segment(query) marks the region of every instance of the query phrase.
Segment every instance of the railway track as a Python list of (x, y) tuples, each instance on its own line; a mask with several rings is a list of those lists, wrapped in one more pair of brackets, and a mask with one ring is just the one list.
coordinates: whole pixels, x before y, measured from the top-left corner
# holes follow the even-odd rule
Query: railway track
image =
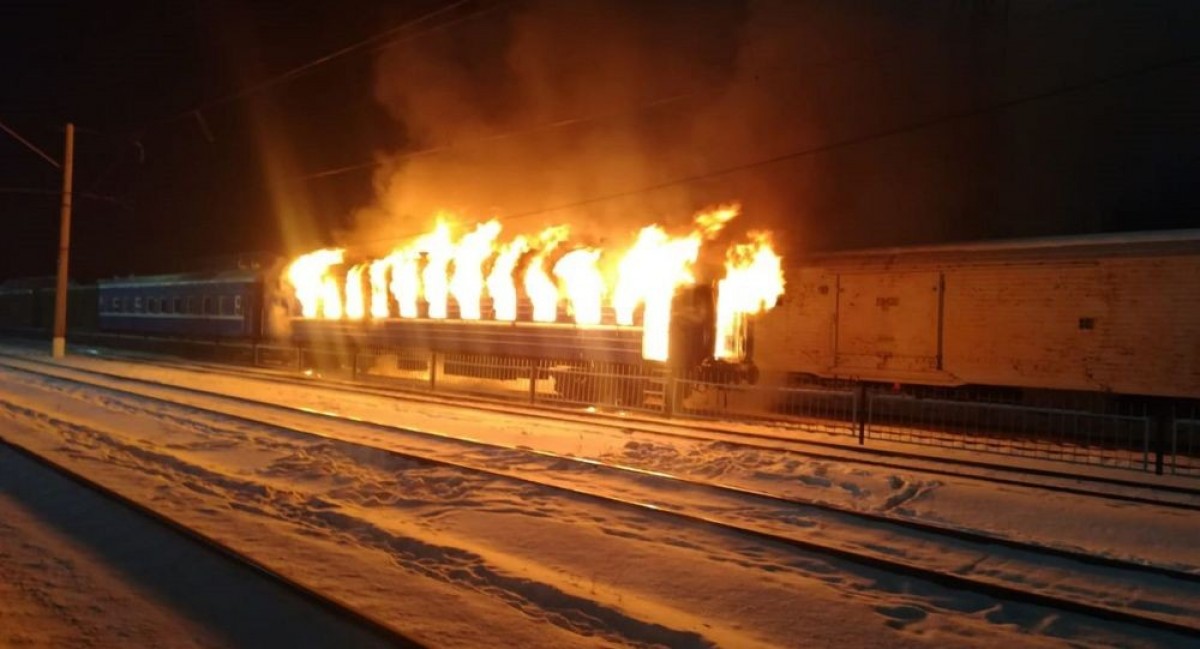
[[(162, 602), (185, 609), (187, 615), (212, 627), (215, 633), (235, 642), (265, 646), (287, 646), (347, 643), (354, 646), (391, 647), (424, 647), (392, 626), (289, 577), (223, 543), (25, 447), (0, 436), (0, 471), (6, 472), (5, 483), (17, 480), (36, 485), (39, 493), (51, 492), (52, 506), (71, 508), (71, 521), (57, 523), (65, 530), (86, 526), (80, 519), (103, 519), (95, 525), (105, 530), (91, 548), (96, 556), (117, 562), (121, 569), (132, 572), (135, 567), (120, 563), (135, 555), (140, 570), (152, 565), (170, 572), (170, 582), (152, 581), (142, 587), (156, 589)], [(9, 483), (4, 490), (19, 494), (24, 489)], [(119, 528), (119, 539), (112, 533)]]
[[(166, 383), (26, 359), (6, 358), (0, 366), (70, 385), (80, 385), (203, 415), (392, 455), (412, 461), (515, 481), (564, 494), (755, 538), (956, 589), (1200, 639), (1195, 611), (1179, 610), (1173, 602), (1200, 601), (1200, 575), (997, 537), (975, 532), (760, 492), (724, 484), (514, 446), (502, 445), (312, 411)], [(778, 522), (780, 511), (815, 522), (817, 532)], [(1089, 594), (1069, 586), (1071, 578), (1083, 575), (1096, 592)], [(1041, 584), (1031, 587), (1020, 580), (1023, 575), (1040, 575)], [(247, 407), (261, 411), (255, 417), (237, 409)], [(906, 556), (890, 548), (919, 550)]]
[(611, 415), (601, 412), (580, 413), (552, 407), (519, 407), (503, 401), (473, 396), (458, 396), (453, 400), (420, 391), (368, 386), (344, 381), (307, 378), (270, 370), (251, 370), (194, 362), (169, 362), (137, 356), (114, 355), (106, 350), (104, 357), (121, 359), (169, 369), (208, 375), (233, 376), (245, 379), (332, 390), (348, 394), (389, 397), (458, 408), (467, 400), (473, 409), (558, 422), (579, 423), (683, 440), (721, 443), (733, 448), (783, 453), (815, 460), (853, 463), (873, 467), (984, 482), (988, 484), (1035, 488), (1052, 492), (1128, 503), (1158, 506), (1200, 512), (1200, 490), (1181, 486), (1157, 484), (1152, 486), (1133, 480), (1027, 467), (1018, 468), (995, 463), (950, 457), (931, 458), (926, 455), (879, 448), (856, 448), (841, 444), (816, 440), (799, 441), (772, 434), (733, 430), (690, 420), (684, 425), (668, 423), (649, 418)]

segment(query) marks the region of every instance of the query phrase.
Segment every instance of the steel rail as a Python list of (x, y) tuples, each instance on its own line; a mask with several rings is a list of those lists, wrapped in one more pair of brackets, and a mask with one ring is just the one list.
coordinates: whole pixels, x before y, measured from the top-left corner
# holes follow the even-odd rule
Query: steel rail
[[(1200, 512), (1200, 502), (1184, 502), (1139, 495), (1117, 493), (1061, 484), (1051, 484), (1017, 478), (966, 473), (935, 466), (923, 466), (855, 456), (863, 454), (912, 460), (924, 463), (935, 462), (1012, 475), (1026, 475), (1115, 487), (1158, 491), (1200, 499), (1200, 490), (1172, 485), (1149, 485), (1131, 480), (1102, 476), (1092, 476), (1032, 467), (1016, 468), (999, 464), (958, 458), (934, 458), (927, 455), (874, 448), (855, 447), (816, 440), (794, 440), (775, 435), (700, 425), (693, 421), (676, 424), (640, 417), (617, 416), (601, 412), (583, 414), (550, 405), (517, 406), (508, 401), (464, 394), (457, 401), (439, 397), (426, 391), (365, 385), (330, 379), (310, 379), (270, 370), (250, 369), (190, 362), (178, 363), (127, 355), (117, 354), (108, 356), (154, 366), (202, 374), (234, 376), (263, 382), (281, 382), (304, 387), (317, 387), (346, 393), (394, 398), (398, 395), (415, 402), (461, 407), (469, 400), (473, 409), (545, 420), (585, 424), (694, 441), (715, 442), (756, 450), (765, 450), (802, 456), (813, 459), (843, 462), (957, 478), (999, 485), (1015, 486), (1102, 499)], [(805, 450), (795, 446), (815, 446), (840, 451), (845, 454)], [(719, 438), (688, 432), (684, 427), (723, 436)], [(0, 352), (0, 356), (34, 360), (27, 357)]]
[[(370, 444), (209, 407), (175, 401), (162, 397), (0, 362), (0, 367), (125, 395), (300, 436), (311, 437), (388, 454), (424, 464), (450, 468), (528, 484), (597, 501), (612, 503), (742, 534), (957, 589), (968, 590), (996, 597), (1200, 638), (1200, 627), (1121, 609), (1023, 589), (895, 559), (739, 525), (703, 514), (668, 509), (628, 498), (540, 480), (521, 473), (468, 464)], [(736, 487), (554, 453), (395, 426), (268, 403), (244, 397), (42, 362), (20, 359), (33, 364), (110, 379), (282, 411), (299, 416), (332, 418), (342, 423), (387, 432), (432, 437), (462, 445), (519, 452), (557, 461), (573, 462), (589, 468), (619, 472), (732, 493), (739, 496), (810, 508), (881, 524), (984, 545), (999, 545), (1035, 555), (1040, 554), (1126, 571), (1150, 574), (1200, 584), (1200, 574), (1183, 572), (1160, 566), (1136, 563), (1021, 542), (985, 534), (841, 508), (830, 504), (785, 498)]]
[(394, 646), (418, 648), (425, 646), (382, 620), (354, 608), (340, 599), (316, 590), (235, 549), (227, 543), (217, 540), (99, 482), (83, 475), (6, 437), (0, 436), (1, 445), (80, 486), (122, 506), (209, 550), (225, 559), (248, 569), (262, 578), (282, 586), (340, 618), (380, 636)]

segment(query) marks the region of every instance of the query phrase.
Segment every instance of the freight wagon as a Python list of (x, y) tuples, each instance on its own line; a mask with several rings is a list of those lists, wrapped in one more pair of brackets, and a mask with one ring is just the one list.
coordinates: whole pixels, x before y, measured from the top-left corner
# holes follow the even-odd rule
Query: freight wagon
[(755, 329), (756, 359), (761, 372), (795, 382), (861, 381), (942, 386), (1000, 386), (1029, 390), (1055, 390), (1191, 398), (1200, 397), (1200, 230), (1174, 232), (1070, 237), (850, 252), (809, 257), (794, 263), (787, 273), (787, 289), (783, 305), (759, 318)]

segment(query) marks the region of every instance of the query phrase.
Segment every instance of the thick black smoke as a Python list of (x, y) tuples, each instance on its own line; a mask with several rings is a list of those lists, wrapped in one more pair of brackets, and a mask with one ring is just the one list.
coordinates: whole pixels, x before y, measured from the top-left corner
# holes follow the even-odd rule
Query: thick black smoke
[[(1195, 108), (1196, 92), (1178, 84), (1178, 77), (1102, 79), (1197, 48), (1167, 20), (1189, 6), (1164, 3), (1135, 11), (1118, 2), (1051, 2), (1026, 10), (995, 2), (874, 2), (767, 0), (530, 0), (387, 49), (378, 60), (376, 96), (402, 127), (410, 146), (387, 154), (376, 179), (379, 203), (359, 213), (351, 241), (384, 245), (427, 228), (437, 210), (453, 210), (472, 219), (500, 217), (508, 234), (566, 221), (585, 239), (624, 238), (651, 221), (679, 225), (705, 205), (739, 200), (746, 209), (735, 232), (761, 227), (773, 229), (789, 251), (1106, 229), (1115, 223), (1113, 215), (1141, 194), (1160, 195), (1179, 173), (1163, 179), (1152, 156), (1126, 168), (1120, 162), (1149, 147), (1173, 160), (1186, 154), (1198, 134), (1182, 132), (1182, 142), (1153, 129), (1165, 117), (1147, 109), (1165, 98)], [(1013, 98), (1046, 96), (1011, 105)]]

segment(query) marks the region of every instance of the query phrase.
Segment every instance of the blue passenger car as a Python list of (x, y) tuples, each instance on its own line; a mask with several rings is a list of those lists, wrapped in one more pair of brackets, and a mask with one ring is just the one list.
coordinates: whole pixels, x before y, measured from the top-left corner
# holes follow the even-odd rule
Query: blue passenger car
[(230, 271), (122, 278), (99, 281), (99, 327), (104, 332), (210, 339), (246, 339), (258, 337), (261, 329), (261, 312), (262, 280), (260, 272), (255, 270)]

